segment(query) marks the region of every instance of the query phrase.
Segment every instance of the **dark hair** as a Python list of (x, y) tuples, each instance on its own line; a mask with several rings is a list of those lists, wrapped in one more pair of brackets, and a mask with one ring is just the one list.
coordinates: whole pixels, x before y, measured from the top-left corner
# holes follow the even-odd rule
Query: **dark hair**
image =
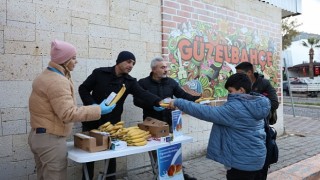
[(248, 72), (250, 69), (253, 73), (254, 71), (253, 65), (249, 62), (243, 62), (239, 64), (235, 67), (237, 70), (242, 70), (246, 72)]
[(229, 89), (227, 88), (232, 87), (238, 90), (242, 87), (246, 92), (247, 94), (251, 92), (251, 82), (247, 75), (242, 73), (238, 73), (231, 75), (227, 80), (225, 84), (225, 89)]

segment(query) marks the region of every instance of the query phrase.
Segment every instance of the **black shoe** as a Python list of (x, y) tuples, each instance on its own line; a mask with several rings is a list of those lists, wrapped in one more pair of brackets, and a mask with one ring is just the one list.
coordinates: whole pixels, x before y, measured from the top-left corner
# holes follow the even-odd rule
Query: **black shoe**
[(192, 177), (191, 178), (188, 174), (184, 174), (184, 179), (187, 180), (198, 180), (196, 178)]

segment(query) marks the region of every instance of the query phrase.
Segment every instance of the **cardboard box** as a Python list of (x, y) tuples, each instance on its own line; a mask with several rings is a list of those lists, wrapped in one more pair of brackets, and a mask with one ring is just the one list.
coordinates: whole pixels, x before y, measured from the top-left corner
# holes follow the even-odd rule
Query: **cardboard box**
[(210, 105), (213, 106), (219, 106), (223, 105), (226, 101), (227, 100), (214, 100), (210, 102)]
[(111, 144), (111, 139), (109, 135), (105, 135), (100, 133), (94, 132), (83, 132), (81, 133), (76, 133), (74, 136), (74, 146), (83, 150), (91, 152), (96, 152), (106, 150), (110, 148)]
[(112, 150), (119, 150), (127, 148), (127, 142), (125, 141), (117, 140), (113, 140), (110, 148)]
[(144, 123), (138, 123), (138, 127), (143, 130), (149, 131), (152, 137), (158, 138), (168, 136), (169, 134), (169, 125), (165, 122), (149, 117), (148, 117), (142, 122)]

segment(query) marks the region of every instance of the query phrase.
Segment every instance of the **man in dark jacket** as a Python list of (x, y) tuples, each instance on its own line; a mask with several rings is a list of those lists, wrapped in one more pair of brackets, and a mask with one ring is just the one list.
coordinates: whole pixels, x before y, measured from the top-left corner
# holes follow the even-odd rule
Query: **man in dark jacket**
[[(194, 101), (200, 98), (200, 96), (193, 96), (185, 92), (174, 79), (167, 77), (167, 67), (166, 63), (162, 57), (156, 57), (151, 62), (151, 72), (149, 76), (141, 79), (138, 82), (142, 88), (158, 96), (162, 99), (169, 98), (173, 98), (174, 96), (177, 98), (182, 98), (190, 101)], [(139, 107), (143, 109), (143, 120), (147, 117), (151, 117), (168, 123), (171, 127), (172, 123), (171, 118), (171, 111), (173, 110), (162, 108), (149, 106), (145, 101), (138, 97), (134, 95), (134, 104)]]
[(256, 92), (262, 94), (267, 97), (268, 97), (271, 102), (271, 111), (274, 111), (279, 108), (278, 107), (279, 105), (277, 93), (273, 86), (272, 86), (268, 80), (263, 78), (264, 77), (255, 72), (252, 64), (248, 62), (242, 62), (235, 67), (238, 74), (239, 73), (243, 73), (247, 74), (250, 79), (252, 83), (252, 92)]
[[(122, 86), (125, 84), (126, 90), (123, 95), (116, 104), (116, 106), (111, 113), (105, 116), (103, 115), (98, 121), (84, 122), (82, 124), (82, 131), (89, 131), (93, 129), (97, 129), (101, 125), (107, 122), (114, 124), (121, 120), (121, 115), (123, 111), (123, 105), (128, 94), (138, 97), (148, 106), (155, 107), (159, 107), (161, 99), (155, 95), (147, 91), (140, 87), (136, 79), (130, 76), (129, 73), (132, 69), (136, 62), (135, 56), (131, 52), (123, 51), (119, 53), (116, 61), (116, 65), (112, 67), (101, 67), (94, 70), (88, 77), (79, 87), (79, 94), (82, 100), (84, 105), (99, 104), (105, 99), (113, 92), (118, 93)], [(116, 159), (112, 158), (109, 162), (108, 174), (116, 172)], [(94, 161), (87, 164), (90, 179), (94, 178), (93, 177), (94, 167)], [(115, 179), (115, 176), (113, 176), (108, 179)]]
[[(276, 118), (276, 109), (277, 111), (279, 105), (277, 93), (273, 86), (272, 86), (268, 80), (263, 78), (264, 77), (255, 72), (252, 64), (248, 62), (242, 62), (235, 67), (238, 74), (239, 73), (244, 73), (248, 76), (252, 83), (252, 92), (256, 92), (262, 94), (267, 97), (270, 101), (271, 105), (271, 109), (267, 119), (271, 125), (272, 124), (275, 123), (275, 120), (272, 121), (274, 122), (270, 122), (271, 118)], [(267, 179), (267, 176), (269, 165), (265, 165), (261, 171), (260, 175), (259, 180), (263, 180)]]
[[(149, 76), (139, 80), (138, 82), (141, 86), (141, 87), (150, 92), (158, 96), (162, 99), (169, 98), (173, 98), (174, 95), (177, 98), (182, 98), (190, 101), (194, 101), (200, 98), (200, 96), (193, 96), (185, 92), (174, 79), (167, 77), (167, 67), (166, 63), (162, 57), (155, 57), (151, 62), (151, 72)], [(170, 131), (172, 131), (171, 109), (166, 109), (162, 107), (149, 106), (146, 101), (137, 96), (134, 96), (134, 104), (139, 107), (143, 109), (143, 120), (147, 117), (151, 117), (168, 123), (170, 127)], [(196, 178), (192, 178), (185, 174), (183, 175), (186, 180), (193, 180)], [(155, 152), (153, 152), (154, 158), (156, 158)]]

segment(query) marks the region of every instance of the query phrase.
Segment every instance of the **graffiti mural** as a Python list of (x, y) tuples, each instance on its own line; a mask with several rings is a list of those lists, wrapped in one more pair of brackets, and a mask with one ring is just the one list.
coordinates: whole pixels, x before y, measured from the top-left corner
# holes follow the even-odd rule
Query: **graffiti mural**
[(183, 23), (180, 28), (174, 29), (170, 34), (168, 41), (170, 77), (174, 79), (182, 86), (187, 86), (191, 89), (208, 97), (225, 97), (228, 93), (224, 86), (226, 79), (235, 72), (235, 66), (241, 62), (250, 62), (255, 65), (256, 71), (265, 76), (265, 78), (270, 79), (271, 84), (275, 85), (277, 81), (278, 67), (273, 64), (278, 57), (275, 42), (268, 36), (258, 35), (257, 30), (251, 30), (247, 28), (234, 28), (225, 21), (220, 21), (215, 24), (211, 24), (196, 22), (193, 26), (190, 21)]

